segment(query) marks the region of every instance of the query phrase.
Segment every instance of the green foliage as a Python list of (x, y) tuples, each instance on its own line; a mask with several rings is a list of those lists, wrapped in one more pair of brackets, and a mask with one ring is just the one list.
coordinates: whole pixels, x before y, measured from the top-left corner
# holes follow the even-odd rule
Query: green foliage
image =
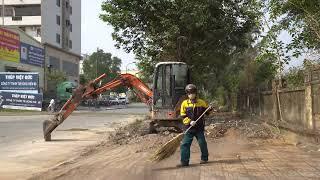
[(270, 17), (273, 22), (273, 26), (271, 30), (272, 33), (279, 33), (283, 30), (287, 31), (293, 38), (292, 42), (285, 47), (286, 52), (291, 52), (294, 57), (297, 57), (301, 55), (301, 53), (305, 52), (305, 49), (319, 49), (320, 45), (320, 1), (316, 0), (286, 0), (284, 1), (274, 0), (267, 1), (267, 6), (270, 12)]
[(141, 55), (139, 55), (135, 58), (139, 61), (137, 65), (139, 70), (141, 70), (138, 72), (141, 72), (140, 77), (141, 80), (146, 83), (152, 83), (153, 75), (155, 66), (157, 62), (158, 61), (152, 61), (149, 57)]
[(288, 89), (289, 88), (293, 88), (301, 86), (305, 85), (304, 84), (304, 71), (302, 67), (293, 67), (289, 68), (288, 72), (285, 73), (284, 77), (286, 80)]
[(55, 69), (50, 69), (50, 71), (47, 67), (46, 70), (46, 74), (47, 82), (53, 85), (53, 88), (55, 88), (57, 84), (58, 84), (67, 80), (67, 78), (65, 77), (67, 77), (65, 73)]
[[(101, 83), (104, 84), (111, 81), (121, 73), (120, 69), (121, 63), (121, 59), (120, 59), (116, 57), (112, 57), (112, 55), (113, 54), (104, 52), (102, 49), (97, 49), (97, 51), (91, 54), (88, 58), (84, 60), (83, 65), (84, 76), (81, 76), (81, 81), (87, 82), (93, 80), (99, 76), (105, 73), (107, 76), (103, 79)], [(118, 92), (124, 92), (127, 90), (123, 87), (120, 87), (115, 90)]]
[(233, 1), (233, 0), (206, 0), (200, 1), (180, 0), (108, 0), (102, 4), (103, 14), (100, 15), (101, 19), (114, 27), (113, 38), (117, 43), (117, 47), (122, 47), (127, 51), (133, 51), (140, 62), (138, 66), (144, 74), (144, 78), (151, 77), (153, 70), (153, 66), (156, 62), (165, 61), (181, 61), (185, 62), (190, 66), (194, 82), (209, 91), (214, 92), (217, 87), (223, 86), (229, 91), (236, 89), (238, 82), (237, 74), (242, 63), (238, 58), (243, 54), (246, 49), (250, 48), (255, 39), (257, 33), (260, 26), (259, 22), (261, 5), (258, 1), (252, 0)]
[(80, 74), (79, 80), (80, 78), (80, 83), (81, 85), (85, 85), (87, 82), (88, 84), (88, 82), (85, 75), (84, 74)]

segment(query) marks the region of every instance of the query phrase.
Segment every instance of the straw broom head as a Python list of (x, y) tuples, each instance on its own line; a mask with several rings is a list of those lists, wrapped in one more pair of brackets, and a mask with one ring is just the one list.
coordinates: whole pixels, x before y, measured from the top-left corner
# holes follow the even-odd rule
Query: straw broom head
[(155, 154), (149, 159), (154, 162), (159, 161), (160, 161), (169, 157), (172, 156), (180, 145), (180, 141), (181, 142), (184, 135), (184, 133), (180, 133), (175, 137), (165, 144), (159, 149), (155, 152)]

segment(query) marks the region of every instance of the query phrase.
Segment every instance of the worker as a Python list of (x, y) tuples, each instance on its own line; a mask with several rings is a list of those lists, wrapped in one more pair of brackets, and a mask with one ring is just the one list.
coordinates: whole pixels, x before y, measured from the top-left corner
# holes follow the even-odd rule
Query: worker
[(51, 99), (48, 107), (48, 111), (53, 112), (54, 112), (55, 106), (54, 108), (55, 104), (55, 100), (53, 99)]
[(188, 99), (184, 100), (181, 105), (181, 109), (180, 116), (182, 117), (185, 130), (192, 126), (192, 127), (184, 136), (182, 142), (180, 146), (181, 158), (181, 162), (176, 166), (179, 167), (189, 166), (190, 153), (190, 149), (194, 136), (196, 138), (200, 147), (201, 153), (201, 159), (200, 164), (204, 164), (208, 162), (208, 151), (207, 144), (204, 133), (204, 127), (205, 125), (203, 117), (198, 121), (196, 121), (204, 112), (208, 108), (210, 108), (206, 114), (209, 114), (212, 109), (204, 100), (198, 98), (197, 91), (197, 87), (193, 84), (188, 84), (185, 89)]

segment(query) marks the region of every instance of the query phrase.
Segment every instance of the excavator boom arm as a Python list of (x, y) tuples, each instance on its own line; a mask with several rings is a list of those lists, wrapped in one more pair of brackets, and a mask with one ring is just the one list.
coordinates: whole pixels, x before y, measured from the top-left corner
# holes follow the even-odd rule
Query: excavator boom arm
[(150, 106), (152, 101), (153, 92), (149, 87), (138, 78), (131, 74), (121, 74), (113, 80), (105, 84), (98, 88), (95, 88), (95, 85), (104, 78), (107, 77), (105, 73), (94, 80), (90, 82), (85, 86), (81, 86), (76, 89), (73, 94), (69, 99), (63, 106), (59, 112), (51, 119), (43, 122), (43, 128), (44, 138), (47, 142), (51, 140), (51, 132), (62, 123), (63, 123), (66, 118), (79, 106), (82, 100), (95, 98), (99, 95), (106, 91), (114, 89), (120, 86), (125, 86), (134, 90), (134, 92), (142, 101)]

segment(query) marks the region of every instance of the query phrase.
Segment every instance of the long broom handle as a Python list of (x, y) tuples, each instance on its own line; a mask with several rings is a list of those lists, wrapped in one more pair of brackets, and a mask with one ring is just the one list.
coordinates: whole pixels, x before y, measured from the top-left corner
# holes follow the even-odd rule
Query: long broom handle
[[(197, 119), (195, 122), (196, 124), (205, 114), (212, 106), (209, 106)], [(185, 134), (194, 126), (190, 126), (184, 133)]]

